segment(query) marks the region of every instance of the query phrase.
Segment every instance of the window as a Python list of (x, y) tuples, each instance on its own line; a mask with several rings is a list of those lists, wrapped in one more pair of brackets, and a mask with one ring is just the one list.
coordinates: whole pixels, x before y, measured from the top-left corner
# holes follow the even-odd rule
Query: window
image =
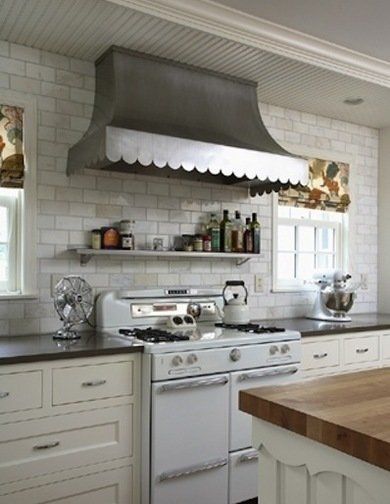
[[(0, 299), (11, 299), (17, 297), (32, 298), (36, 297), (37, 288), (36, 265), (36, 187), (37, 123), (36, 99), (27, 95), (8, 90), (0, 90), (0, 104), (9, 104), (1, 106), (0, 112), (0, 154), (1, 158), (0, 167)], [(23, 121), (17, 113), (14, 106), (23, 110)], [(21, 140), (24, 155), (22, 159), (20, 148)], [(20, 133), (20, 125), (22, 121), (22, 137)], [(16, 146), (12, 153), (12, 144)], [(20, 184), (21, 176), (24, 180)]]
[(273, 282), (274, 290), (300, 290), (312, 286), (308, 283), (312, 279), (314, 271), (337, 268), (346, 269), (346, 244), (343, 239), (346, 235), (347, 219), (346, 214), (331, 211), (317, 210), (279, 205), (277, 196), (274, 202), (274, 229)]
[(18, 266), (20, 263), (20, 259), (18, 251), (18, 221), (17, 216), (19, 212), (20, 190), (4, 189), (0, 189), (0, 292), (16, 292), (18, 284)]

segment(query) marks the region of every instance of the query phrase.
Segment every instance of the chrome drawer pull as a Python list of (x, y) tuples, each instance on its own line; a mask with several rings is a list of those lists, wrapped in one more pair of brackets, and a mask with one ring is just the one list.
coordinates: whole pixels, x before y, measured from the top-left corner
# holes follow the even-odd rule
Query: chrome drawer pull
[(84, 387), (91, 387), (100, 386), (106, 384), (106, 380), (104, 379), (100, 380), (95, 380), (83, 382), (82, 385)]
[(198, 388), (199, 387), (204, 387), (218, 385), (225, 385), (229, 380), (227, 377), (223, 376), (224, 377), (208, 378), (195, 381), (178, 383), (166, 384), (161, 386), (158, 390), (160, 393), (170, 391)]
[(228, 462), (227, 458), (223, 458), (221, 459), (217, 459), (206, 463), (188, 467), (178, 471), (167, 472), (161, 473), (158, 478), (160, 482), (194, 474), (200, 472), (206, 471), (225, 466)]
[(7, 397), (11, 394), (10, 393), (5, 391), (3, 392), (0, 391), (0, 399), (2, 399)]
[(244, 373), (239, 376), (238, 381), (242, 381), (259, 378), (266, 377), (281, 376), (294, 374), (299, 371), (297, 367), (289, 367), (291, 368), (282, 369), (278, 369), (270, 371), (262, 371), (250, 373)]
[(326, 352), (319, 354), (313, 354), (313, 358), (316, 359), (320, 359), (324, 358), (328, 356), (328, 353)]
[(369, 348), (357, 348), (356, 351), (356, 353), (360, 354), (367, 353), (369, 350)]
[(33, 450), (44, 450), (54, 448), (60, 445), (60, 441), (54, 441), (52, 442), (40, 445), (35, 445), (33, 448)]
[(253, 451), (246, 454), (241, 455), (239, 459), (239, 462), (242, 463), (258, 460), (259, 456), (259, 452), (258, 454), (257, 450), (253, 450)]

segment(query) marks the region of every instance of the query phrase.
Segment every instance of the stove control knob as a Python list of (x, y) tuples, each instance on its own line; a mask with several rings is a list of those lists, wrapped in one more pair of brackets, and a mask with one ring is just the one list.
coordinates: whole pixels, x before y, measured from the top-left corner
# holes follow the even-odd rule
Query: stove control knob
[(176, 367), (182, 364), (183, 364), (183, 360), (181, 356), (179, 355), (177, 355), (173, 357), (172, 361), (172, 365)]
[(275, 355), (279, 350), (278, 346), (274, 345), (272, 345), (269, 350), (270, 355)]
[(281, 347), (281, 353), (284, 354), (288, 353), (290, 350), (290, 346), (287, 344), (283, 344)]
[(190, 365), (191, 365), (195, 364), (198, 360), (198, 358), (196, 354), (192, 353), (193, 354), (188, 355), (187, 359), (187, 363)]
[(235, 362), (239, 360), (240, 360), (241, 356), (241, 351), (237, 348), (235, 348), (231, 350), (230, 355), (229, 355), (231, 360)]

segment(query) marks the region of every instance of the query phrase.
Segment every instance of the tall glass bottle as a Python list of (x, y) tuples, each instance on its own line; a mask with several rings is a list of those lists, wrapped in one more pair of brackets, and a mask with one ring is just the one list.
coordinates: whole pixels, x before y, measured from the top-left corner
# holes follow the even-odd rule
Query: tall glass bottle
[(223, 219), (220, 224), (220, 250), (223, 252), (231, 252), (232, 248), (231, 249), (232, 239), (232, 224), (229, 218), (229, 211), (224, 209), (223, 214)]
[(208, 234), (210, 235), (211, 239), (211, 250), (214, 252), (218, 252), (221, 250), (220, 225), (218, 221), (217, 216), (214, 212), (211, 216), (210, 220), (207, 227)]
[(252, 235), (253, 247), (253, 252), (259, 254), (261, 250), (261, 239), (260, 224), (257, 219), (257, 213), (252, 213), (251, 231)]
[(243, 252), (244, 249), (243, 242), (244, 227), (241, 219), (241, 215), (239, 211), (235, 211), (235, 218), (233, 222), (232, 231), (232, 252)]
[(253, 242), (252, 238), (251, 221), (249, 217), (247, 217), (246, 220), (246, 226), (244, 234), (244, 249), (246, 253), (253, 253)]

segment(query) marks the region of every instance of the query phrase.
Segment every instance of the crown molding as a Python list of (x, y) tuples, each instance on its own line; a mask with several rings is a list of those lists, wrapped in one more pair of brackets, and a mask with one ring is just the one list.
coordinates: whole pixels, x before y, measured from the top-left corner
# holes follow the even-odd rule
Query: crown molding
[(209, 0), (105, 0), (112, 3), (191, 28), (228, 39), (242, 44), (302, 62), (380, 85), (390, 87), (390, 63), (311, 36), (236, 10), (216, 4)]

